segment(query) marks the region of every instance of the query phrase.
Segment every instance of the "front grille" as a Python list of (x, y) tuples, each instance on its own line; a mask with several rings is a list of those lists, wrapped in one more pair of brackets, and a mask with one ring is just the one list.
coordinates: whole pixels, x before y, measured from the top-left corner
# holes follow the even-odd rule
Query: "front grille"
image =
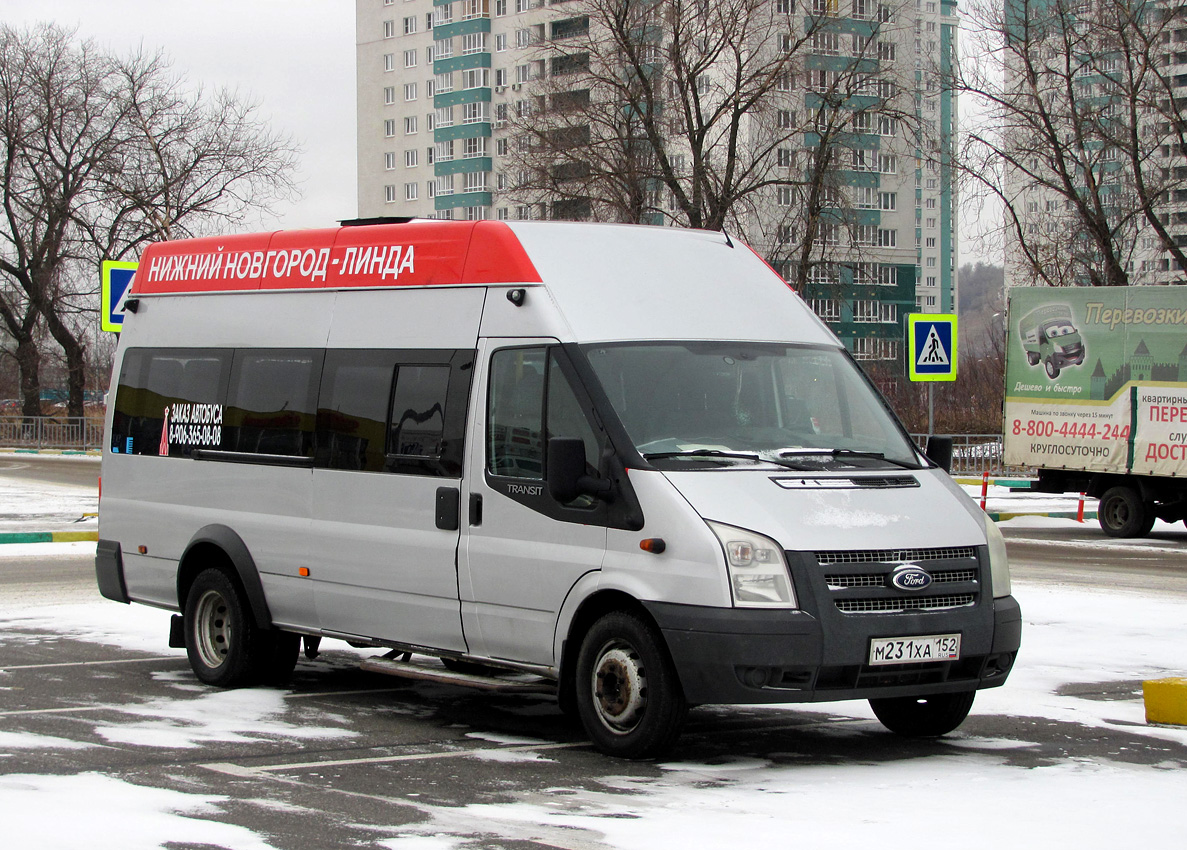
[[(831, 590), (868, 587), (888, 587), (888, 572), (876, 573), (844, 574), (829, 574), (825, 576), (825, 581)], [(963, 569), (961, 570), (946, 570), (930, 572), (934, 584), (973, 582), (977, 580), (976, 569)]]
[(851, 599), (835, 599), (836, 608), (843, 613), (851, 614), (872, 613), (896, 613), (908, 611), (935, 611), (975, 605), (976, 596), (970, 593), (920, 597), (906, 597)]
[(943, 560), (976, 559), (976, 550), (972, 547), (951, 547), (949, 548), (882, 550), (853, 550), (819, 551), (814, 554), (819, 565), (869, 563), (896, 563)]

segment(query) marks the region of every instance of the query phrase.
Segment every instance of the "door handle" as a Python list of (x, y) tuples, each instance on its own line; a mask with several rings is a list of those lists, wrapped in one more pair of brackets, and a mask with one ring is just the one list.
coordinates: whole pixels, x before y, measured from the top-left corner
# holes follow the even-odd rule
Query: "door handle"
[(453, 487), (440, 487), (436, 489), (435, 508), (435, 515), (436, 527), (441, 530), (457, 531), (460, 527), (460, 491)]
[(472, 526), (480, 526), (482, 523), (482, 495), (477, 493), (471, 493), (469, 503), (469, 524)]

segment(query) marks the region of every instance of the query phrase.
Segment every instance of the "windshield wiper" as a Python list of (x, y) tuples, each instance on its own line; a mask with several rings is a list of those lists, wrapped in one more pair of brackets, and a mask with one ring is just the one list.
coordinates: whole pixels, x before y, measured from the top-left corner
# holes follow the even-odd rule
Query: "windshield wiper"
[(713, 457), (730, 458), (750, 460), (758, 462), (765, 460), (756, 453), (737, 452), (712, 449), (695, 449), (697, 450), (674, 451), (645, 453), (641, 456), (648, 460), (690, 457), (688, 458), (707, 457)]
[(904, 461), (886, 457), (884, 453), (873, 451), (863, 451), (837, 448), (831, 449), (817, 449), (804, 448), (782, 450), (777, 453), (781, 457), (808, 456), (828, 456), (834, 458), (848, 457), (863, 458), (878, 460), (906, 469), (916, 469), (920, 467)]

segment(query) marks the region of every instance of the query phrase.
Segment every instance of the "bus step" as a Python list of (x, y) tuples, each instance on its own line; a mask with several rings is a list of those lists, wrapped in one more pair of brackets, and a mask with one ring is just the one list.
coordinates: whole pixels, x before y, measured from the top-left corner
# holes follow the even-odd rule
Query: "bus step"
[(451, 684), (504, 693), (527, 693), (556, 694), (555, 682), (536, 676), (510, 673), (508, 677), (498, 677), (455, 672), (436, 665), (431, 666), (409, 661), (400, 661), (374, 656), (361, 662), (360, 667), (365, 671), (446, 684)]

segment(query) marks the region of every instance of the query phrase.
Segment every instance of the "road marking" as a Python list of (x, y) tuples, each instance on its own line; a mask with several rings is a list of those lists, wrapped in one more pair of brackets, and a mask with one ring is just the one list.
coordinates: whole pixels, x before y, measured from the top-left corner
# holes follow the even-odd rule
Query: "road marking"
[(80, 706), (45, 709), (30, 709), (22, 710), (0, 711), (0, 717), (52, 714), (105, 711), (120, 712), (128, 706), (118, 707), (120, 706), (100, 705), (102, 706)]
[(0, 671), (6, 671), (87, 666), (96, 666), (152, 662), (174, 660), (188, 660), (183, 654), (173, 656), (163, 656), (144, 658), (73, 662), (45, 663), (41, 664), (0, 666)]
[(381, 763), (393, 763), (469, 757), (488, 752), (515, 752), (566, 749), (589, 746), (589, 741), (579, 742), (527, 744), (504, 747), (488, 747), (432, 753), (423, 753), (386, 756), (362, 757), (358, 758), (276, 764), (252, 767), (231, 763), (208, 763), (200, 766), (210, 770), (238, 776), (245, 776), (282, 771)]

